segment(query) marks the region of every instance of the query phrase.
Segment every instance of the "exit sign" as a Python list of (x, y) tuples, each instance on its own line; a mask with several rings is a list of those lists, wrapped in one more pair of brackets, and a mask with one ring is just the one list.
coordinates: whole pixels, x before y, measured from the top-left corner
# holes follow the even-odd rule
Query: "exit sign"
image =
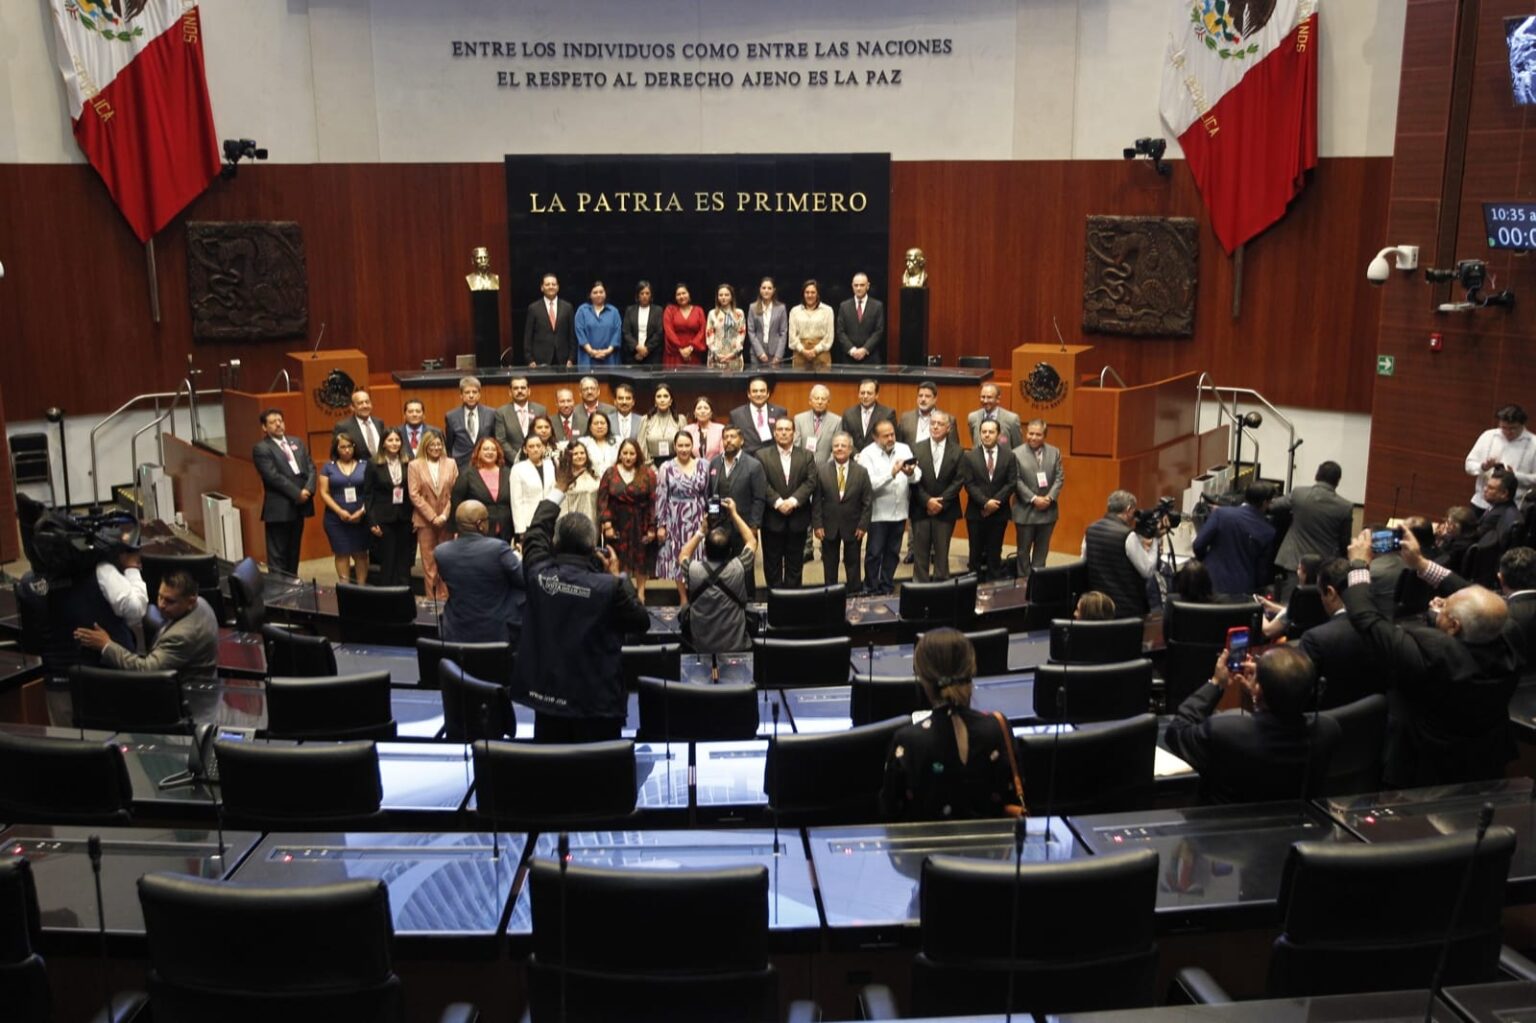
[(1376, 362), (1376, 375), (1384, 377), (1392, 377), (1395, 373), (1395, 356), (1389, 355), (1378, 355)]

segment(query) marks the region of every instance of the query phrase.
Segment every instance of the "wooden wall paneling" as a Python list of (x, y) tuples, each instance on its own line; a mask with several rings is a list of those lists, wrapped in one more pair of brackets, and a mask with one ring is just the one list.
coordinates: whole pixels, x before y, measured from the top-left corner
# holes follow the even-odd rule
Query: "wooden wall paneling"
[[(20, 559), (22, 553), (19, 530), (19, 524), (12, 469), (9, 453), (9, 444), (0, 445), (0, 565)], [(6, 418), (3, 391), (0, 389), (0, 435), (4, 435)]]

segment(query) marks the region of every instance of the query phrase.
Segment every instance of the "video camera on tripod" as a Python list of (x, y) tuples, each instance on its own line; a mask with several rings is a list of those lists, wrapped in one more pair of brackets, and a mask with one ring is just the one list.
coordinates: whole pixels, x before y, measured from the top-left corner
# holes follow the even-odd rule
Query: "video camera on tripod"
[(1163, 530), (1162, 523), (1166, 520), (1168, 530), (1176, 528), (1182, 523), (1182, 513), (1175, 509), (1175, 498), (1166, 496), (1159, 499), (1157, 505), (1149, 509), (1140, 509), (1135, 513), (1134, 532), (1138, 535), (1148, 539), (1155, 539)]

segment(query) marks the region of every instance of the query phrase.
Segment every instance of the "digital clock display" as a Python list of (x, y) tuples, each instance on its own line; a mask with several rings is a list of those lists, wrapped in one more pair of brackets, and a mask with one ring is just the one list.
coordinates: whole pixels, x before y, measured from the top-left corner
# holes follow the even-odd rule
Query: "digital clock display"
[(1536, 203), (1504, 202), (1484, 204), (1485, 229), (1489, 247), (1493, 249), (1522, 250), (1536, 249)]

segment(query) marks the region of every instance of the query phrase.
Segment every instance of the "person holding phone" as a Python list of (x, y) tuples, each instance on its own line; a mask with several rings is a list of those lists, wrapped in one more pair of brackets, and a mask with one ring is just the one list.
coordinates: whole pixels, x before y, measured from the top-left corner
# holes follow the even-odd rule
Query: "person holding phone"
[[(1343, 736), (1339, 725), (1330, 718), (1306, 712), (1316, 697), (1316, 673), (1310, 660), (1298, 650), (1284, 645), (1270, 648), (1257, 658), (1252, 654), (1245, 628), (1242, 636), (1229, 634), (1229, 647), (1218, 654), (1211, 679), (1183, 702), (1166, 730), (1167, 748), (1199, 771), (1202, 802), (1237, 803), (1295, 799), (1316, 794), (1325, 779), (1330, 761)], [(1252, 701), (1253, 713), (1215, 713), (1224, 694), (1233, 684), (1241, 687)]]
[[(729, 518), (728, 525), (716, 518), (698, 525), (681, 549), (678, 560), (681, 571), (680, 588), (687, 607), (685, 637), (695, 653), (725, 653), (752, 650), (751, 639), (747, 626), (747, 581), (755, 571), (756, 540), (752, 528), (740, 515), (733, 499), (726, 497), (719, 500), (722, 515)], [(704, 547), (703, 558), (694, 557), (701, 543)]]

